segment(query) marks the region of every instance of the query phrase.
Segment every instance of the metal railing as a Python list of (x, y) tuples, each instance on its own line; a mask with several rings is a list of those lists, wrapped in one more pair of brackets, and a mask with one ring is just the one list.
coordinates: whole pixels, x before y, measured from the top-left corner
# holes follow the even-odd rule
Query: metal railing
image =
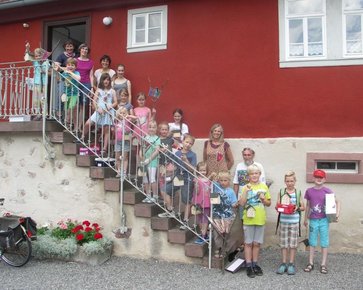
[[(212, 218), (209, 208), (197, 207), (197, 212), (188, 213), (189, 223), (184, 223), (182, 216), (193, 202), (192, 195), (196, 194), (194, 186), (202, 175), (188, 167), (180, 158), (175, 155), (175, 149), (149, 143), (147, 132), (143, 131), (129, 119), (117, 114), (117, 108), (103, 111), (109, 121), (109, 125), (99, 125), (95, 122), (89, 122), (94, 111), (96, 102), (104, 102), (97, 99), (96, 94), (81, 83), (74, 80), (66, 79), (63, 74), (48, 65), (45, 68), (47, 77), (42, 85), (42, 91), (34, 90), (34, 76), (43, 66), (24, 66), (6, 65), (2, 68), (0, 63), (0, 118), (19, 115), (43, 116), (43, 144), (47, 147), (48, 139), (45, 134), (45, 123), (47, 118), (54, 119), (67, 131), (73, 135), (75, 141), (81, 144), (80, 154), (91, 154), (97, 156), (96, 161), (98, 165), (110, 167), (115, 171), (115, 175), (120, 178), (120, 205), (121, 225), (117, 230), (123, 233), (127, 231), (126, 220), (123, 204), (124, 182), (128, 183), (145, 196), (144, 202), (151, 203), (159, 207), (166, 218), (176, 219), (185, 229), (190, 231), (208, 245), (209, 253), (209, 267), (211, 267), (212, 239), (212, 228), (209, 223), (209, 240), (198, 231), (198, 224), (206, 223), (207, 218)], [(149, 150), (155, 151), (154, 162), (145, 162), (145, 153)], [(73, 108), (69, 108), (69, 96), (65, 96), (67, 92), (78, 97)], [(165, 199), (169, 199), (169, 203), (172, 207), (172, 213), (166, 208)], [(180, 193), (181, 189), (184, 190), (184, 205)], [(211, 192), (213, 187), (211, 182), (206, 190)], [(117, 128), (123, 128), (121, 138)], [(86, 126), (90, 126), (86, 130), (87, 134), (84, 134)], [(150, 187), (154, 191), (150, 193)], [(114, 147), (118, 147), (117, 152)]]

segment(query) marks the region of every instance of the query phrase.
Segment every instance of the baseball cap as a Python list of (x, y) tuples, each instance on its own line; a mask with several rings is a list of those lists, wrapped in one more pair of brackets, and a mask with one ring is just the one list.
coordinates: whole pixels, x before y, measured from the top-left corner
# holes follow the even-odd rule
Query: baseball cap
[(318, 169), (316, 170), (314, 170), (313, 175), (314, 177), (325, 178), (326, 178), (326, 174), (325, 171)]

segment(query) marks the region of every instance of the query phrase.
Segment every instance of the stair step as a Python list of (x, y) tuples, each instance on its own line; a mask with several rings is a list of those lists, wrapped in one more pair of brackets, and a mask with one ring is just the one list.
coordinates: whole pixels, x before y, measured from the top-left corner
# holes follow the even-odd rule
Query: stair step
[(175, 227), (179, 224), (178, 221), (173, 218), (161, 218), (156, 216), (151, 218), (151, 227), (154, 231), (155, 230), (167, 231)]
[[(105, 191), (112, 191), (119, 192), (120, 190), (120, 178), (112, 177), (110, 178), (106, 178), (104, 181), (104, 187)], [(130, 181), (125, 180), (123, 185), (125, 190), (125, 188), (130, 189), (135, 187), (128, 182)], [(132, 178), (131, 180), (133, 180)]]
[(90, 167), (94, 165), (94, 161), (97, 156), (89, 155), (91, 156), (83, 155), (77, 155), (76, 158), (76, 165), (80, 167)]
[(48, 135), (50, 139), (51, 142), (54, 143), (60, 144), (63, 143), (63, 133), (62, 131), (60, 132), (49, 132)]
[(131, 188), (133, 189), (124, 189), (124, 204), (134, 205), (137, 204), (141, 203), (141, 201), (145, 198), (143, 194), (139, 191), (137, 189)]
[(73, 135), (66, 130), (64, 130), (63, 133), (63, 143), (72, 143), (75, 138)]
[[(181, 244), (186, 244), (194, 235), (191, 231), (185, 230), (180, 230), (179, 228), (175, 228), (168, 231), (168, 242), (172, 243)], [(179, 224), (178, 225), (179, 227)]]
[(197, 238), (196, 236), (195, 238), (191, 240), (191, 241), (185, 244), (185, 255), (189, 257), (193, 257), (202, 258), (208, 250), (208, 244), (206, 243), (202, 244), (204, 245), (195, 244), (194, 242)]
[[(222, 265), (223, 266), (225, 267), (227, 264), (228, 263), (227, 258), (218, 258), (214, 257), (213, 253), (212, 252), (211, 267), (211, 268), (222, 269)], [(204, 256), (202, 260), (202, 266), (204, 267), (208, 267), (209, 265), (209, 261), (208, 252), (205, 253), (208, 254)], [(225, 261), (222, 260), (225, 259)], [(224, 261), (224, 266), (223, 264)]]
[(79, 143), (75, 143), (71, 142), (73, 143), (63, 143), (63, 154), (66, 155), (75, 155), (79, 154), (79, 149), (81, 146), (81, 144)]
[(93, 178), (98, 179), (102, 179), (112, 177), (116, 175), (116, 173), (112, 168), (108, 167), (103, 167), (91, 166), (90, 169), (90, 177)]
[(134, 205), (134, 215), (137, 217), (150, 217), (148, 218), (155, 216), (163, 211), (162, 210), (159, 206), (158, 206), (154, 204), (140, 203)]

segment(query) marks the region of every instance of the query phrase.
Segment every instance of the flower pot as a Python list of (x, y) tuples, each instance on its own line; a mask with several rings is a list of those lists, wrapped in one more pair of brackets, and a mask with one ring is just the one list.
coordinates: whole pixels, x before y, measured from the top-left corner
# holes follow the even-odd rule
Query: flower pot
[(104, 252), (95, 254), (87, 255), (82, 247), (78, 247), (77, 251), (71, 258), (72, 261), (84, 263), (95, 266), (96, 265), (100, 265), (110, 259), (112, 253), (112, 249), (105, 249), (105, 251)]

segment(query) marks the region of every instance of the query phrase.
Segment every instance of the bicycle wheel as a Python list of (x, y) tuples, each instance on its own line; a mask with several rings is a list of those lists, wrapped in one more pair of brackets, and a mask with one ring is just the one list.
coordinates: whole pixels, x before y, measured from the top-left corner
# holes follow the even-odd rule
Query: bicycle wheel
[(12, 266), (16, 267), (20, 267), (24, 265), (29, 261), (31, 254), (32, 247), (31, 246), (31, 242), (27, 237), (23, 235), (16, 243), (14, 247), (6, 248), (3, 252), (1, 258), (4, 262)]

